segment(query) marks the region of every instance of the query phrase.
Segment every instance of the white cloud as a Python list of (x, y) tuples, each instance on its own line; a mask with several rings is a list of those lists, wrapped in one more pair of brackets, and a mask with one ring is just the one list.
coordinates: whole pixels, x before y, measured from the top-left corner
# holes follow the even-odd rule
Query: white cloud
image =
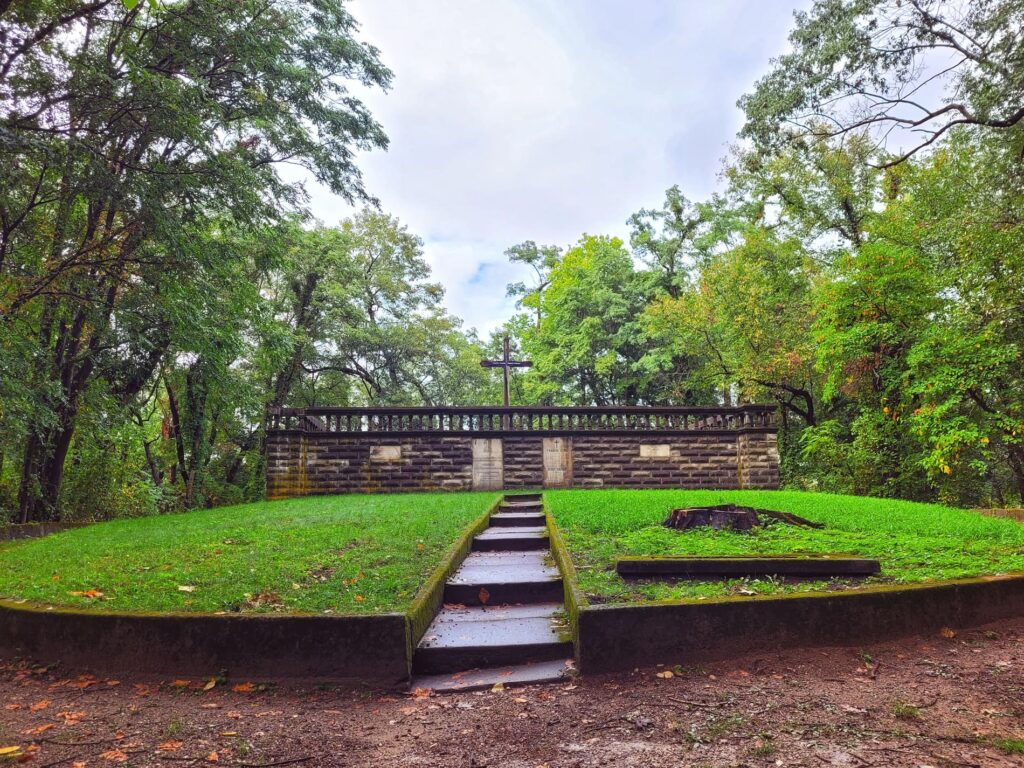
[[(391, 93), (364, 95), (391, 138), (391, 150), (362, 156), (361, 164), (369, 191), (422, 238), (436, 278), (446, 286), (448, 308), (485, 333), (505, 320), (513, 305), (504, 299), (505, 283), (524, 277), (504, 261), (503, 250), (526, 239), (566, 246), (584, 232), (626, 235), (625, 219), (638, 208), (659, 205), (665, 189), (677, 182), (690, 197), (701, 198), (714, 188), (718, 163), (742, 121), (735, 102), (767, 68), (769, 58), (783, 51), (795, 0), (700, 2), (696, 0), (550, 0), (357, 0), (349, 6), (362, 25), (361, 37), (377, 46), (396, 77)], [(310, 184), (314, 215), (330, 223), (350, 213), (343, 202)]]

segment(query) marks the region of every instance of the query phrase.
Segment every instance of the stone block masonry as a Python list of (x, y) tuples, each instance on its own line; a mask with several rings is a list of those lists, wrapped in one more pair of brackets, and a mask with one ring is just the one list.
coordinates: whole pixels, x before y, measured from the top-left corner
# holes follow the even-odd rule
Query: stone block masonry
[(774, 408), (763, 406), (744, 406), (737, 408), (507, 408), (279, 409), (271, 413), (267, 438), (267, 495), (272, 499), (321, 494), (432, 491), (457, 491), (552, 487), (604, 488), (777, 489), (779, 481)]

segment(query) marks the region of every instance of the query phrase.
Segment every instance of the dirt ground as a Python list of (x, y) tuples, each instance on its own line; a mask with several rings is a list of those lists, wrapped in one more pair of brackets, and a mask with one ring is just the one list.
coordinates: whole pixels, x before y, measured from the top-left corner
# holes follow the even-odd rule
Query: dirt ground
[(558, 685), (442, 696), (239, 681), (110, 680), (93, 678), (76, 671), (8, 661), (0, 666), (0, 764), (97, 768), (115, 766), (382, 766), (551, 768), (605, 766), (932, 766), (936, 768), (1024, 766), (1024, 701), (1024, 623), (1023, 619), (863, 648), (792, 650), (695, 667), (654, 667), (620, 675), (595, 675)]

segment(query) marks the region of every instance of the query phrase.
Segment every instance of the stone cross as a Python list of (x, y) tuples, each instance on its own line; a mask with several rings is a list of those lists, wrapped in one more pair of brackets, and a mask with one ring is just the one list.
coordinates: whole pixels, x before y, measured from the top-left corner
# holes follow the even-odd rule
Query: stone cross
[(503, 399), (504, 407), (508, 408), (510, 404), (509, 387), (509, 372), (512, 367), (532, 367), (532, 361), (515, 361), (510, 359), (510, 348), (509, 337), (506, 335), (503, 340), (503, 356), (501, 360), (495, 361), (491, 361), (487, 360), (481, 361), (481, 366), (487, 368), (502, 368), (503, 378)]

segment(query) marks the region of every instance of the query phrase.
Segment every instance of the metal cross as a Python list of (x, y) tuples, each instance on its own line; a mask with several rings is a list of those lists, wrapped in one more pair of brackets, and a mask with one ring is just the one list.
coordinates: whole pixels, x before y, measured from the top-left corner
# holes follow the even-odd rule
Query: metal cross
[(533, 365), (532, 361), (515, 361), (510, 359), (510, 348), (509, 337), (506, 335), (503, 340), (503, 356), (502, 360), (496, 361), (491, 361), (487, 360), (481, 361), (481, 366), (487, 368), (502, 368), (503, 378), (503, 387), (504, 405), (507, 409), (510, 405), (509, 388), (509, 372), (511, 368), (518, 367), (530, 367)]

